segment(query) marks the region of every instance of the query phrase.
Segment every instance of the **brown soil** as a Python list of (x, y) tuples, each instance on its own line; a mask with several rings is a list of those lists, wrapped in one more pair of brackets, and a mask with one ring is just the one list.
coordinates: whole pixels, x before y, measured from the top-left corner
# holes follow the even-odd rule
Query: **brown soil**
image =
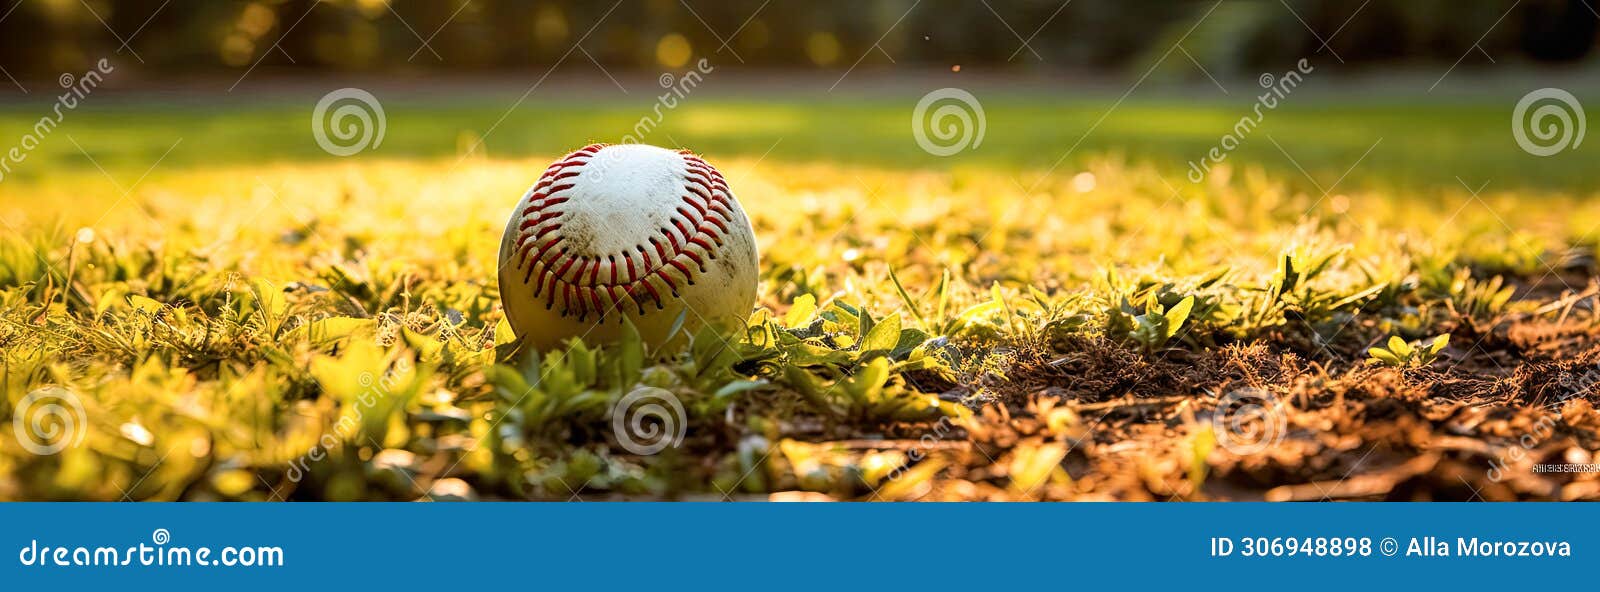
[[(849, 464), (866, 464), (867, 455), (895, 450), (913, 459), (896, 479), (859, 479), (825, 493), (787, 492), (766, 496), (774, 499), (1059, 500), (1600, 500), (1600, 473), (1591, 468), (1600, 445), (1600, 331), (1590, 311), (1557, 297), (1540, 312), (1452, 328), (1452, 345), (1428, 367), (1397, 369), (1366, 364), (1364, 348), (1347, 345), (1344, 351), (1286, 345), (1300, 342), (1289, 337), (1198, 351), (1172, 350), (1147, 355), (1113, 343), (1088, 339), (1057, 345), (1055, 354), (1020, 362), (1007, 381), (977, 388), (951, 388), (944, 397), (974, 403), (974, 416), (950, 426), (907, 426), (873, 438), (819, 443)], [(776, 489), (817, 489), (787, 477), (794, 467), (768, 467)], [(1535, 469), (1539, 464), (1561, 464), (1569, 473)], [(784, 454), (769, 455), (781, 466)]]

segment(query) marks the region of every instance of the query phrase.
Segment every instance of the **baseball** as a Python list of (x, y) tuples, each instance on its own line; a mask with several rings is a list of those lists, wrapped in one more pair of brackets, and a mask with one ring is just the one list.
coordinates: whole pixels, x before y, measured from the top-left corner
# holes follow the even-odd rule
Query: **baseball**
[(517, 204), (503, 235), (499, 257), (500, 292), (507, 319), (517, 336), (541, 350), (553, 349), (574, 336), (592, 344), (615, 341), (622, 335), (624, 318), (630, 319), (648, 344), (662, 346), (680, 315), (687, 334), (710, 323), (740, 327), (754, 308), (758, 258), (751, 224), (720, 172), (693, 153), (637, 144), (611, 145), (593, 144), (571, 153), (551, 164)]

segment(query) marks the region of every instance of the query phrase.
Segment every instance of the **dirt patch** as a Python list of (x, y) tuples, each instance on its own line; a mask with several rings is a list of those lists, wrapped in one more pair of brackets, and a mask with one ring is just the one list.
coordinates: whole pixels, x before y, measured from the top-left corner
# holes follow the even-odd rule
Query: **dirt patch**
[[(1600, 445), (1600, 334), (1588, 323), (1522, 320), (1464, 336), (1429, 368), (1395, 369), (1358, 362), (1329, 363), (1257, 342), (1199, 351), (1176, 350), (1145, 354), (1100, 339), (1075, 339), (1055, 355), (1020, 361), (1002, 390), (992, 388), (970, 417), (937, 435), (928, 426), (904, 426), (881, 439), (866, 439), (834, 452), (851, 458), (837, 464), (870, 464), (874, 454), (918, 452), (892, 480), (832, 488), (826, 496), (849, 499), (992, 500), (1565, 500), (1600, 499), (1600, 473), (1587, 472)], [(776, 489), (807, 488), (780, 476), (794, 467), (778, 467)], [(972, 397), (969, 388), (946, 393), (948, 398)]]

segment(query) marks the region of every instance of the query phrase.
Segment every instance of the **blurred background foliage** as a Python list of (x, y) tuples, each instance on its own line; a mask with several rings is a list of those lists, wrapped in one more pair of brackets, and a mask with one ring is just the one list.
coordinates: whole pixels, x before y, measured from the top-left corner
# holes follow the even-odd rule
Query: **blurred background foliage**
[[(681, 67), (692, 55), (733, 54), (745, 65), (790, 68), (847, 68), (859, 63), (991, 65), (1006, 69), (1070, 68), (1100, 70), (1139, 67), (1187, 33), (1184, 47), (1195, 59), (1225, 74), (1281, 67), (1281, 56), (1333, 52), (1345, 69), (1413, 62), (1491, 65), (1502, 61), (1573, 62), (1594, 52), (1600, 13), (1591, 0), (1283, 0), (1200, 2), (1165, 0), (874, 0), (619, 0), (504, 1), (500, 0), (7, 0), (0, 3), (0, 66), (17, 77), (49, 77), (115, 53), (150, 77), (254, 66), (290, 72), (491, 71), (555, 63), (580, 40), (588, 57), (608, 67)], [(1194, 21), (1206, 11), (1214, 12), (1190, 33)]]

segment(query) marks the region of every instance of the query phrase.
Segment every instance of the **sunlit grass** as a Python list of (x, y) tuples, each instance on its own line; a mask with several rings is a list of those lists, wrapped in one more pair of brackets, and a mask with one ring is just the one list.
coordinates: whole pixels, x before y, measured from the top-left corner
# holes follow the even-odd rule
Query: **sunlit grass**
[[(66, 137), (54, 138), (27, 174), (0, 184), (0, 357), (7, 418), (26, 393), (52, 383), (79, 393), (88, 419), (84, 443), (51, 456), (30, 455), (13, 439), (0, 439), (0, 499), (406, 499), (463, 492), (459, 478), (484, 497), (565, 499), (577, 490), (653, 495), (803, 488), (833, 492), (864, 482), (875, 488), (897, 469), (924, 480), (941, 467), (897, 455), (839, 456), (823, 442), (938, 421), (975, 422), (967, 408), (1002, 394), (1011, 375), (1084, 339), (1105, 340), (1136, 355), (1255, 342), (1331, 363), (1361, 363), (1375, 339), (1431, 339), (1440, 325), (1539, 304), (1497, 299), (1496, 275), (1527, 282), (1592, 258), (1600, 208), (1589, 196), (1519, 178), (1488, 183), (1437, 182), (1402, 190), (1386, 176), (1392, 160), (1337, 178), (1369, 145), (1356, 131), (1337, 131), (1304, 156), (1315, 182), (1277, 161), (1240, 158), (1197, 185), (1184, 180), (1184, 165), (1160, 159), (1173, 145), (1086, 151), (1051, 169), (1060, 140), (1077, 134), (1029, 127), (1030, 141), (1005, 140), (1001, 130), (1028, 124), (992, 106), (991, 136), (1004, 166), (980, 156), (929, 164), (877, 109), (779, 107), (725, 113), (699, 106), (678, 114), (698, 131), (663, 128), (722, 168), (754, 222), (762, 260), (759, 308), (746, 331), (698, 335), (683, 353), (589, 344), (541, 355), (513, 351), (494, 286), (498, 240), (508, 212), (539, 170), (581, 133), (583, 117), (552, 117), (548, 127), (512, 126), (482, 154), (462, 155), (404, 139), (463, 131), (447, 110), (429, 123), (408, 123), (397, 108), (385, 151), (343, 161), (309, 160), (271, 114), (247, 114), (187, 138), (171, 162), (140, 176), (167, 148), (159, 113), (142, 123), (76, 127), (72, 137), (107, 168), (85, 166)], [(665, 388), (682, 399), (689, 415), (687, 444), (652, 457), (629, 456), (610, 437), (609, 406), (638, 383)], [(1104, 128), (1115, 138), (1161, 135), (1204, 143), (1213, 114), (1133, 110)], [(1013, 483), (1023, 490), (1061, 482), (1059, 449), (1016, 450)], [(865, 140), (822, 145), (812, 125), (831, 130), (861, 122)], [(358, 404), (375, 376), (387, 379), (375, 405)], [(854, 158), (868, 148), (892, 145), (897, 156)], [(262, 137), (260, 146), (218, 138)], [(1385, 146), (1420, 146), (1396, 135)], [(1093, 121), (1083, 109), (1061, 121)]]

